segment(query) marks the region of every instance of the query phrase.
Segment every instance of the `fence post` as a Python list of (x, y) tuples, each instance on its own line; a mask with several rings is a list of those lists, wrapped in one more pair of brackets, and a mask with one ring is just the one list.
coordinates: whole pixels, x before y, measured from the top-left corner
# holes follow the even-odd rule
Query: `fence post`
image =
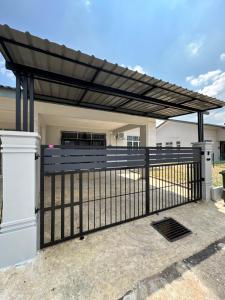
[(150, 148), (146, 147), (145, 158), (145, 173), (146, 189), (146, 214), (149, 214), (149, 187), (150, 189), (149, 184), (149, 149)]
[(202, 199), (208, 201), (206, 200), (211, 200), (211, 196), (212, 178), (212, 142), (195, 142), (197, 143), (192, 143), (193, 147), (196, 147), (201, 148), (201, 173), (202, 179), (201, 177), (202, 182), (201, 187), (202, 188), (201, 193)]
[(83, 232), (83, 173), (84, 172), (80, 171), (79, 176), (79, 228), (80, 240), (83, 240), (84, 239)]

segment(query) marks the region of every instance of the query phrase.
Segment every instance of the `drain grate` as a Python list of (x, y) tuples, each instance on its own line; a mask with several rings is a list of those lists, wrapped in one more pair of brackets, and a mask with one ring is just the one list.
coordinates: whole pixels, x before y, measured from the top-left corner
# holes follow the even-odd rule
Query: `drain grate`
[(172, 242), (182, 238), (192, 233), (191, 231), (175, 220), (171, 218), (164, 218), (163, 220), (155, 222), (151, 222), (153, 223), (151, 225), (161, 234), (169, 241)]

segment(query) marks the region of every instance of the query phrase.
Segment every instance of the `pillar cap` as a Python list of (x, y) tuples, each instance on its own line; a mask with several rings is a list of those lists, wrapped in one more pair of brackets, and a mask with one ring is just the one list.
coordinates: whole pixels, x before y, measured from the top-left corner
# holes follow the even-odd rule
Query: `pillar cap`
[(40, 142), (40, 137), (37, 132), (33, 132), (13, 131), (0, 131), (0, 138), (1, 152), (4, 153), (20, 153), (18, 152), (25, 153), (36, 153)]
[(0, 136), (5, 137), (35, 137), (39, 139), (41, 138), (40, 136), (37, 132), (33, 132), (19, 131), (12, 131), (4, 130), (0, 130)]

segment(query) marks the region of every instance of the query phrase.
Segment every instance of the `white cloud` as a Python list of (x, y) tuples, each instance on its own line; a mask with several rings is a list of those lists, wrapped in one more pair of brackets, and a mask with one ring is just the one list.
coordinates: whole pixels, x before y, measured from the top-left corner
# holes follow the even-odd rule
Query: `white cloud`
[(225, 72), (222, 72), (216, 79), (212, 81), (212, 83), (206, 86), (199, 90), (200, 94), (201, 93), (209, 96), (216, 97), (223, 99), (225, 99)]
[(9, 79), (13, 81), (15, 81), (15, 77), (12, 71), (6, 69), (5, 66), (5, 62), (2, 60), (0, 60), (0, 74), (2, 74), (2, 75), (7, 77)]
[(220, 56), (220, 60), (224, 62), (225, 62), (225, 52), (223, 53), (221, 53)]
[(209, 115), (205, 115), (204, 118), (206, 123), (216, 124), (220, 125), (224, 125), (225, 121), (225, 108), (220, 108), (222, 109), (212, 110), (214, 111), (209, 111)]
[[(210, 71), (208, 72), (195, 77), (193, 76), (189, 76), (185, 79), (194, 87), (197, 87), (198, 89), (197, 91), (200, 93), (223, 100), (225, 100), (225, 72), (224, 72), (220, 70), (216, 70), (214, 71)], [(225, 108), (217, 110), (210, 111), (209, 115), (205, 115), (205, 120), (210, 123), (217, 124), (224, 124), (225, 120)]]
[(90, 0), (86, 0), (85, 3), (86, 6), (90, 6), (91, 4)]
[(127, 67), (130, 69), (134, 71), (136, 71), (140, 73), (143, 73), (144, 75), (145, 72), (142, 66), (138, 65), (137, 65), (133, 67)]
[(91, 4), (92, 4), (90, 0), (82, 0), (82, 1), (86, 8), (89, 13), (91, 9)]
[(197, 77), (191, 76), (186, 77), (186, 81), (190, 83), (192, 85), (198, 87), (196, 86), (200, 86), (208, 84), (210, 82), (214, 81), (218, 79), (222, 72), (221, 70), (216, 70), (214, 71), (210, 71), (206, 73), (202, 74), (201, 74), (198, 76)]
[(131, 70), (136, 71), (140, 73), (145, 74), (146, 73), (142, 66), (138, 65), (134, 66), (135, 67), (129, 66), (128, 67), (123, 64), (121, 64), (122, 67), (127, 68)]
[(208, 96), (217, 97), (225, 100), (225, 72), (224, 72), (220, 70), (216, 70), (214, 71), (210, 71), (206, 73), (200, 75), (196, 77), (192, 76), (188, 76), (186, 79), (192, 86), (197, 87), (200, 89), (197, 91)]
[(203, 44), (202, 40), (200, 40), (198, 41), (189, 43), (186, 48), (187, 51), (190, 56), (194, 56), (193, 57), (198, 55), (201, 48)]

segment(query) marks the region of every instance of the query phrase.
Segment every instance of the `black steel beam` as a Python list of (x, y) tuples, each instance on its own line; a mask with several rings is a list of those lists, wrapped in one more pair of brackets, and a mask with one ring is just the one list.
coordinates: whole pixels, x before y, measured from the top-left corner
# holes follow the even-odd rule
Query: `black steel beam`
[(9, 59), (12, 63), (13, 61), (13, 60), (8, 50), (3, 41), (0, 42), (3, 49), (5, 53), (8, 58), (8, 61)]
[(34, 68), (17, 64), (13, 64), (9, 62), (6, 62), (6, 67), (13, 71), (20, 71), (32, 74), (36, 77), (44, 78), (48, 79), (53, 80), (57, 83), (58, 82), (68, 83), (73, 86), (78, 88), (85, 89), (92, 91), (106, 94), (120, 97), (134, 100), (146, 103), (153, 103), (159, 105), (163, 105), (167, 107), (172, 107), (193, 113), (200, 111), (197, 109), (195, 109), (179, 104), (168, 102), (150, 97), (140, 95), (135, 93), (122, 90), (94, 83), (84, 81), (76, 78), (72, 78), (64, 75), (55, 73)]
[(21, 130), (21, 81), (20, 74), (18, 73), (16, 73), (16, 130), (19, 131)]
[[(90, 108), (101, 110), (104, 111), (108, 111), (122, 113), (130, 115), (133, 115), (145, 117), (150, 117), (158, 119), (167, 120), (171, 118), (173, 117), (171, 116), (164, 116), (162, 115), (149, 112), (139, 112), (139, 114), (135, 111), (127, 109), (123, 109), (116, 111), (113, 109), (116, 107), (94, 104)], [(76, 106), (76, 101), (63, 98), (50, 96), (43, 95), (39, 94), (35, 94), (35, 99), (36, 101), (45, 102), (63, 105)], [(79, 105), (79, 107), (85, 108), (89, 109), (88, 108), (89, 103), (84, 103)], [(185, 116), (189, 114), (190, 113), (183, 113), (175, 116)]]
[[(82, 102), (86, 95), (88, 91), (88, 89), (85, 89), (81, 97), (78, 102), (78, 105), (81, 101)], [(98, 70), (97, 69), (93, 77), (90, 82), (93, 83), (94, 83), (95, 80), (100, 71)]]
[[(61, 59), (74, 63), (98, 70), (106, 73), (114, 75), (131, 80), (156, 88), (160, 88), (166, 91), (174, 93), (183, 96), (187, 97), (190, 99), (195, 100), (199, 100), (206, 103), (210, 103), (215, 105), (216, 104), (209, 101), (206, 101), (202, 99), (197, 99), (197, 98), (186, 95), (181, 92), (177, 91), (171, 91), (171, 90), (167, 88), (159, 87), (157, 85), (146, 82), (142, 80), (136, 79), (129, 76), (112, 71), (104, 69), (101, 68), (78, 60), (74, 59), (52, 52), (48, 50), (41, 49), (31, 45), (26, 44), (13, 40), (4, 37), (0, 37), (0, 42), (4, 42), (16, 45), (17, 46), (25, 48), (41, 53)], [(217, 107), (219, 108), (223, 107), (218, 105)]]
[(22, 81), (23, 91), (23, 131), (28, 131), (28, 83), (27, 78), (28, 77), (24, 76)]
[(151, 87), (142, 93), (141, 95), (146, 95), (151, 91), (153, 91), (151, 90), (158, 88), (155, 86), (151, 86)]
[[(115, 112), (114, 107), (113, 106), (109, 106), (98, 104), (94, 104), (85, 102), (81, 102), (78, 106), (77, 103), (79, 101), (75, 101), (71, 99), (67, 99), (63, 98), (40, 94), (36, 93), (34, 97), (36, 101), (46, 102), (51, 103), (63, 105), (76, 106), (83, 108), (97, 109), (99, 110), (111, 112)], [(134, 115), (138, 116), (155, 118), (160, 119), (168, 119), (168, 117), (164, 117), (160, 115), (156, 114), (149, 113), (143, 112), (138, 112), (133, 110), (125, 109), (121, 109), (117, 111), (116, 112), (130, 115)]]
[(204, 116), (203, 112), (198, 112), (198, 142), (204, 142), (204, 121), (203, 116)]

